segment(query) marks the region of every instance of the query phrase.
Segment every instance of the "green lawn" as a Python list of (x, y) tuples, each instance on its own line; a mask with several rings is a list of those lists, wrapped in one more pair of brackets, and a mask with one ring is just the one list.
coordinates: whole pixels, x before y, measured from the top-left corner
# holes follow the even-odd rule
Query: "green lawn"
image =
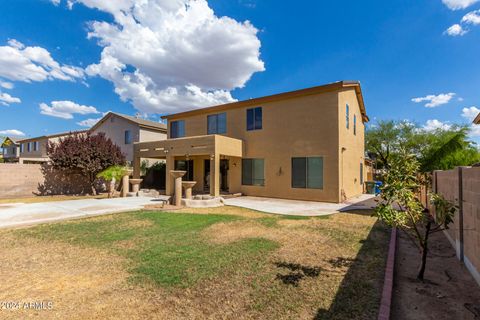
[[(144, 312), (167, 313), (160, 319), (203, 318), (325, 319), (375, 319), (380, 297), (389, 233), (387, 229), (370, 216), (370, 212), (345, 213), (319, 218), (297, 217), (271, 215), (240, 208), (224, 207), (211, 209), (188, 209), (172, 212), (144, 211), (111, 215), (0, 232), (0, 249), (5, 250), (6, 262), (14, 271), (9, 284), (0, 284), (0, 299), (14, 298), (6, 294), (50, 294), (58, 300), (57, 317), (69, 318), (87, 311), (63, 306), (74, 304), (71, 299), (90, 299), (105, 307), (87, 314), (91, 318), (129, 317), (134, 318), (149, 317)], [(35, 274), (45, 274), (61, 282), (62, 294), (56, 293), (51, 280), (47, 281)], [(130, 307), (117, 315), (110, 305), (130, 300)], [(71, 297), (66, 292), (64, 281), (72, 281)], [(74, 286), (78, 283), (89, 283), (83, 291)], [(22, 283), (28, 283), (28, 289), (22, 290)]]
[[(201, 215), (178, 213), (141, 212), (121, 215), (117, 219), (100, 221), (93, 219), (75, 223), (68, 223), (48, 225), (20, 231), (25, 236), (31, 236), (46, 240), (61, 240), (72, 244), (86, 246), (97, 246), (109, 248), (131, 259), (135, 267), (132, 268), (132, 279), (138, 281), (146, 281), (150, 280), (162, 286), (171, 286), (188, 287), (194, 285), (198, 281), (212, 276), (239, 264), (246, 268), (252, 267), (244, 261), (254, 261), (259, 257), (274, 249), (278, 246), (274, 241), (258, 238), (251, 238), (229, 244), (221, 245), (208, 243), (200, 236), (200, 232), (207, 227), (216, 223), (237, 220), (242, 218), (229, 215)], [(114, 248), (114, 243), (130, 240), (140, 243), (135, 248), (131, 249)], [(135, 228), (135, 224), (143, 227)], [(141, 221), (147, 222), (142, 225)]]

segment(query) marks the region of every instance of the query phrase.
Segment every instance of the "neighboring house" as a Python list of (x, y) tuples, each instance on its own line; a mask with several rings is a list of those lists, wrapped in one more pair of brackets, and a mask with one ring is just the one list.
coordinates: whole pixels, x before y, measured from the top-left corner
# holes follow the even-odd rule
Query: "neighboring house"
[(23, 163), (43, 163), (49, 160), (47, 153), (47, 146), (49, 142), (57, 143), (60, 139), (72, 134), (85, 134), (90, 133), (92, 134), (105, 133), (106, 137), (111, 139), (113, 143), (119, 146), (126, 157), (127, 161), (133, 161), (133, 143), (138, 142), (162, 140), (167, 138), (167, 125), (156, 122), (140, 119), (126, 115), (109, 112), (90, 129), (86, 130), (65, 133), (29, 138), (24, 138), (21, 140), (12, 140), (16, 144), (3, 152), (12, 153), (13, 160), (13, 152), (16, 152), (16, 162)]
[(61, 139), (73, 134), (83, 134), (87, 132), (85, 129), (81, 131), (69, 132), (30, 138), (23, 139), (18, 141), (19, 147), (19, 163), (28, 164), (37, 164), (47, 162), (49, 159), (47, 153), (47, 146), (49, 142), (56, 143)]
[(5, 163), (6, 162), (17, 162), (19, 161), (20, 151), (20, 144), (18, 143), (19, 139), (15, 137), (6, 137), (3, 142), (1, 146), (2, 148), (2, 155)]
[(359, 82), (343, 81), (322, 86), (184, 112), (165, 116), (168, 121), (168, 140), (135, 144), (134, 177), (140, 176), (140, 158), (166, 159), (167, 164), (166, 195), (173, 195), (173, 179), (168, 172), (175, 169), (188, 171), (183, 180), (195, 180), (194, 192), (207, 192), (216, 197), (222, 192), (239, 193), (246, 195), (291, 199), (337, 202), (362, 194), (366, 171), (364, 167), (364, 124), (368, 119)]
[(163, 140), (167, 139), (167, 126), (161, 123), (142, 119), (130, 116), (112, 112), (109, 112), (89, 130), (90, 133), (95, 134), (102, 132), (116, 144), (120, 147), (125, 156), (127, 161), (132, 162), (134, 153), (133, 147), (134, 143)]
[(476, 117), (473, 122), (475, 124), (480, 124), (480, 112)]

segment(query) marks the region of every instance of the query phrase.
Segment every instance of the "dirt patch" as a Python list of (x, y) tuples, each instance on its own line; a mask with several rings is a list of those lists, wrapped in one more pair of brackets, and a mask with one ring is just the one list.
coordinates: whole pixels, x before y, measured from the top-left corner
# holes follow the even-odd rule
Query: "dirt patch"
[[(431, 253), (428, 258), (424, 284), (415, 279), (418, 268), (419, 258), (418, 249), (403, 232), (399, 232), (396, 262), (392, 312), (392, 319), (398, 320), (415, 319), (421, 320), (432, 319), (440, 320), (459, 319), (480, 319), (480, 288), (463, 264), (458, 261), (455, 255), (455, 251), (446, 238), (441, 232), (432, 234), (430, 241), (431, 247)], [(474, 316), (477, 311), (477, 317)]]

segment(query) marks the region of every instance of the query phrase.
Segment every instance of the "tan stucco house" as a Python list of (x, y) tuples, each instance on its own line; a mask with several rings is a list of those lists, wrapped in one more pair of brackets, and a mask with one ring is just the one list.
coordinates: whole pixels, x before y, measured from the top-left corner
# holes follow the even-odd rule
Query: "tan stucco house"
[(145, 142), (163, 140), (167, 139), (167, 126), (164, 124), (118, 113), (109, 112), (92, 127), (89, 131), (92, 134), (105, 133), (106, 137), (111, 139), (121, 150), (125, 155), (128, 162), (133, 162), (134, 152), (134, 143), (141, 142)]
[(239, 193), (246, 195), (292, 199), (337, 202), (363, 194), (363, 184), (366, 174), (364, 168), (364, 124), (368, 121), (360, 84), (354, 81), (344, 81), (321, 86), (174, 114), (164, 117), (168, 122), (168, 139), (161, 141), (135, 143), (134, 176), (139, 178), (140, 158), (151, 158), (166, 159), (167, 169), (166, 194), (173, 195), (173, 179), (167, 172), (175, 169), (188, 171), (183, 180), (195, 180), (194, 192), (207, 192), (216, 197), (222, 192)]

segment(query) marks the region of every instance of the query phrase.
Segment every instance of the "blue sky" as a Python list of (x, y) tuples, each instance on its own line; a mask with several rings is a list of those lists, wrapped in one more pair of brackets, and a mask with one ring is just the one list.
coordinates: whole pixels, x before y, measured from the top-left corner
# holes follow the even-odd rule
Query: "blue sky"
[[(151, 0), (141, 8), (135, 0), (120, 0), (106, 4), (99, 0), (17, 0), (0, 2), (0, 133), (16, 130), (30, 136), (81, 129), (110, 110), (133, 115), (137, 112), (158, 121), (159, 115), (219, 103), (267, 95), (342, 80), (359, 80), (362, 84), (368, 113), (373, 123), (377, 119), (408, 119), (430, 128), (466, 122), (480, 109), (480, 0), (462, 0), (314, 1), (284, 1), (262, 0)], [(480, 143), (480, 128), (472, 128), (472, 138)]]

